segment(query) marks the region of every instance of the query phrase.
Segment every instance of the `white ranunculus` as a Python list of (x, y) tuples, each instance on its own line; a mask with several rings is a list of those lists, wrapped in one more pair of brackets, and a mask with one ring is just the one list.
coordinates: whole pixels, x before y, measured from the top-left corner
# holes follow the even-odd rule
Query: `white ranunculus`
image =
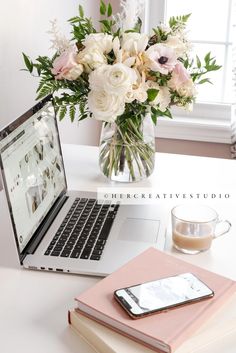
[(89, 86), (91, 90), (104, 90), (104, 78), (105, 72), (107, 69), (108, 65), (104, 65), (106, 64), (102, 65), (90, 73), (89, 78)]
[(168, 108), (171, 101), (171, 97), (170, 92), (168, 88), (169, 87), (167, 87), (162, 86), (158, 88), (158, 93), (154, 101), (151, 102), (151, 105), (158, 105), (160, 110), (163, 112)]
[(103, 53), (108, 53), (112, 50), (113, 46), (112, 40), (113, 42), (113, 36), (106, 33), (93, 33), (88, 35), (87, 35), (83, 42), (83, 45), (86, 47), (93, 47), (97, 46), (102, 52)]
[(102, 89), (111, 94), (120, 95), (124, 95), (131, 89), (133, 84), (137, 81), (137, 75), (134, 69), (132, 69), (121, 63), (118, 63), (113, 65), (104, 65), (99, 68), (91, 73), (89, 79), (90, 89), (95, 89), (97, 90)]
[(195, 96), (197, 92), (196, 93), (196, 88), (192, 80), (190, 79), (186, 81), (177, 89), (177, 91), (181, 97), (190, 97)]
[(177, 36), (169, 35), (165, 43), (163, 44), (165, 44), (169, 47), (173, 48), (178, 57), (185, 57), (189, 49), (188, 43), (183, 41), (179, 36)]
[(91, 90), (89, 94), (88, 95), (88, 105), (89, 109), (92, 113), (95, 119), (100, 120), (107, 122), (114, 122), (117, 116), (121, 115), (124, 112), (125, 106), (124, 98), (117, 95), (111, 94), (103, 90)]
[(130, 32), (128, 33), (124, 33), (123, 36), (121, 44), (122, 49), (128, 52), (132, 55), (140, 53), (140, 52), (144, 52), (147, 46), (148, 42), (148, 37), (146, 34), (142, 33), (142, 34), (134, 32)]
[(79, 64), (77, 65), (72, 68), (66, 73), (64, 74), (64, 78), (68, 80), (71, 80), (72, 81), (77, 79), (83, 72), (83, 65)]
[(90, 72), (93, 70), (98, 68), (103, 65), (107, 63), (106, 57), (104, 55), (100, 49), (96, 46), (92, 46), (88, 47), (79, 52), (77, 56), (77, 61), (85, 66), (85, 71), (89, 73)]
[(130, 68), (125, 65), (121, 63), (117, 63), (117, 64), (107, 66), (107, 70), (105, 70), (104, 83), (104, 89), (108, 92), (118, 95), (123, 95), (127, 93), (127, 92), (137, 80), (137, 75), (134, 69)]

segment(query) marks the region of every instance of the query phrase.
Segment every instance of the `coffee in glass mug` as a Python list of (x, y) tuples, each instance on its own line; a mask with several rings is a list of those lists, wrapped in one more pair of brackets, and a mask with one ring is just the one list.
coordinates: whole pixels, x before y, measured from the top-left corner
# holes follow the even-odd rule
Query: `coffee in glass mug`
[[(193, 205), (185, 204), (174, 207), (171, 212), (172, 218), (172, 238), (174, 247), (180, 251), (189, 254), (196, 254), (202, 251), (208, 250), (211, 246), (211, 244), (213, 239), (226, 233), (230, 230), (231, 226), (230, 222), (226, 220), (223, 221), (219, 220), (219, 216), (215, 210), (207, 206), (201, 205)], [(219, 232), (218, 233), (217, 229), (219, 225), (224, 227), (223, 231)]]

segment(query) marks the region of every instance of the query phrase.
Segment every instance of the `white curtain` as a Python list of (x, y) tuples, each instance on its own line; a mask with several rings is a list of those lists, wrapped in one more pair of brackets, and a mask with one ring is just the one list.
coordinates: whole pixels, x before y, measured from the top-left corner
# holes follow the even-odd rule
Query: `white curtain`
[(233, 99), (232, 112), (232, 141), (231, 150), (232, 158), (236, 159), (236, 0), (233, 0), (232, 7), (232, 15), (233, 35), (232, 34), (233, 42), (233, 46), (232, 51), (233, 59), (232, 57), (233, 63), (233, 73), (232, 71), (233, 78), (232, 83), (233, 95), (234, 101)]

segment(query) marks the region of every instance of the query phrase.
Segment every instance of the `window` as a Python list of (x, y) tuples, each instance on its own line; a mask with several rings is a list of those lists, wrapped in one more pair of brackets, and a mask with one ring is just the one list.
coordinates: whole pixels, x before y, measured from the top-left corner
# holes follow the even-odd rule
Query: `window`
[(167, 22), (169, 17), (179, 15), (191, 13), (188, 23), (187, 30), (189, 30), (188, 38), (193, 44), (192, 56), (196, 54), (202, 59), (209, 50), (216, 57), (217, 62), (223, 67), (218, 71), (210, 73), (206, 76), (211, 78), (213, 85), (207, 84), (198, 87), (198, 91), (197, 102), (192, 113), (186, 113), (182, 110), (178, 109), (172, 111), (175, 118), (172, 122), (163, 119), (160, 123), (157, 130), (159, 137), (173, 138), (226, 143), (230, 143), (231, 139), (231, 103), (233, 102), (232, 85), (232, 21), (231, 17), (232, 7), (232, 0), (221, 0), (217, 1), (203, 0), (183, 0), (179, 1), (173, 0), (149, 0), (147, 3), (145, 18), (146, 30), (149, 31), (160, 22)]

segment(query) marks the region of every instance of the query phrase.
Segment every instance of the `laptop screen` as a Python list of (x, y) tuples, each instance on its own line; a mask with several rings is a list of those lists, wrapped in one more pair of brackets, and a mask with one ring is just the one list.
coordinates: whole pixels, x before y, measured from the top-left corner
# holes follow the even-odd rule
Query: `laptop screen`
[(47, 102), (44, 106), (35, 113), (29, 114), (30, 116), (26, 119), (20, 120), (19, 126), (16, 119), (16, 126), (10, 125), (11, 129), (4, 134), (7, 136), (0, 140), (0, 152), (2, 163), (2, 168), (5, 186), (11, 211), (11, 215), (13, 222), (19, 249), (21, 253), (56, 200), (66, 187), (66, 182), (57, 129), (54, 109), (51, 102)]

